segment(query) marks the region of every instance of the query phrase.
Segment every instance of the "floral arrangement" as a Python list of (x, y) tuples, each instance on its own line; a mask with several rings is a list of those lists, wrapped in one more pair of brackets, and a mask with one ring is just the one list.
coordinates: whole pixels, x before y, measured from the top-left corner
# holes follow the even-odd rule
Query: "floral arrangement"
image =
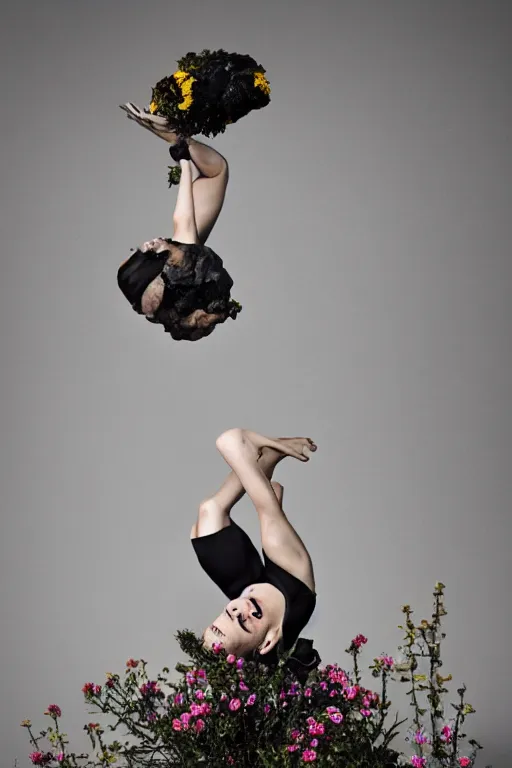
[(172, 74), (160, 80), (152, 89), (152, 98), (149, 108), (149, 112), (165, 117), (176, 132), (184, 137), (199, 134), (213, 136), (225, 131), (227, 125), (235, 122), (253, 110), (262, 108), (270, 103), (270, 86), (265, 75), (265, 69), (249, 56), (235, 53), (230, 54), (223, 50), (212, 51), (205, 49), (200, 54), (190, 53), (178, 61), (178, 69)]
[[(360, 657), (368, 639), (359, 633), (345, 650), (353, 661), (350, 673), (335, 663), (322, 667), (317, 653), (314, 668), (306, 674), (292, 653), (280, 658), (273, 668), (227, 654), (219, 643), (208, 650), (191, 631), (177, 632), (177, 641), (192, 663), (176, 665), (181, 679), (172, 683), (167, 667), (154, 679), (148, 678), (146, 661), (129, 659), (123, 675), (108, 673), (103, 684), (86, 683), (82, 689), (87, 703), (95, 713), (114, 717), (115, 723), (104, 726), (90, 721), (85, 727), (93, 748), (90, 755), (78, 755), (68, 750), (68, 739), (60, 727), (61, 709), (53, 703), (45, 713), (53, 723), (36, 737), (28, 720), (24, 721), (33, 749), (30, 758), (32, 765), (95, 768), (117, 764), (133, 768), (168, 766), (237, 766), (241, 768), (293, 767), (312, 762), (319, 766), (343, 766), (347, 768), (387, 768), (404, 765), (416, 768), (473, 768), (480, 745), (474, 740), (465, 741), (464, 722), (475, 709), (465, 701), (465, 687), (458, 688), (458, 700), (447, 712), (443, 702), (451, 676), (441, 676), (441, 618), (446, 615), (443, 598), (445, 585), (437, 583), (434, 592), (434, 609), (431, 620), (414, 624), (410, 606), (404, 606), (404, 640), (397, 658), (384, 654), (375, 657), (369, 668), (378, 685), (378, 692), (362, 685)], [(390, 709), (389, 688), (391, 682), (405, 682), (414, 712), (407, 735), (408, 754), (399, 753), (390, 746), (404, 721), (396, 717), (388, 724)], [(108, 740), (107, 733), (123, 729), (128, 741)], [(42, 740), (48, 741), (49, 748), (43, 748)]]

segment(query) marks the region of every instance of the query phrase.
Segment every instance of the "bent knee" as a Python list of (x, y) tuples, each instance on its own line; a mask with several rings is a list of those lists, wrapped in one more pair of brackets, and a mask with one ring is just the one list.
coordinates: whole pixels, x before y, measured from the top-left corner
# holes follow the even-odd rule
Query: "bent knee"
[(216, 440), (216, 446), (218, 450), (222, 453), (226, 449), (240, 444), (243, 440), (243, 430), (240, 428), (231, 428), (222, 433)]
[(229, 516), (229, 512), (223, 508), (212, 498), (208, 498), (201, 502), (198, 509), (198, 517), (197, 522), (193, 528), (194, 534), (191, 538), (196, 538), (218, 532), (219, 531), (230, 524)]

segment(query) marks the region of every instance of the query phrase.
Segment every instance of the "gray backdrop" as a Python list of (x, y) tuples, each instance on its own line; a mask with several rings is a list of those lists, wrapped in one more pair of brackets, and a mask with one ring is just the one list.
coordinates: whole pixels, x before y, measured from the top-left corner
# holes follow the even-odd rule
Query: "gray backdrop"
[[(62, 705), (67, 731), (81, 746), (86, 713), (80, 690), (86, 680), (102, 680), (105, 670), (121, 671), (127, 656), (147, 658), (154, 670), (183, 658), (172, 635), (177, 628), (201, 629), (225, 601), (197, 565), (188, 538), (198, 502), (220, 482), (226, 470), (213, 440), (225, 428), (241, 424), (273, 435), (311, 435), (320, 449), (308, 466), (286, 461), (277, 474), (286, 487), (286, 510), (310, 549), (316, 567), (319, 607), (309, 629), (325, 662), (345, 659), (343, 650), (357, 631), (368, 635), (367, 657), (397, 648), (401, 603), (409, 602), (426, 615), (434, 582), (447, 583), (446, 665), (478, 711), (470, 730), (488, 747), (481, 763), (509, 766), (510, 533), (511, 462), (510, 259), (510, 3), (490, 1), (298, 2), (36, 2), (17, 1), (1, 30), (2, 124), (1, 432), (2, 440), (1, 664), (0, 731), (2, 767), (26, 766), (28, 747), (18, 721), (28, 716), (43, 727), (43, 710), (51, 701)], [(244, 313), (198, 344), (174, 343), (160, 330), (136, 316), (116, 288), (116, 269), (132, 247), (153, 236), (170, 234), (175, 192), (166, 190), (167, 147), (128, 120), (116, 106), (124, 100), (148, 103), (151, 87), (185, 52), (205, 47), (250, 53), (267, 68), (273, 99), (268, 109), (252, 114), (213, 142), (230, 160), (231, 179), (224, 210), (210, 241), (232, 272)], [(249, 504), (242, 504), (236, 518), (256, 537), (257, 523)]]

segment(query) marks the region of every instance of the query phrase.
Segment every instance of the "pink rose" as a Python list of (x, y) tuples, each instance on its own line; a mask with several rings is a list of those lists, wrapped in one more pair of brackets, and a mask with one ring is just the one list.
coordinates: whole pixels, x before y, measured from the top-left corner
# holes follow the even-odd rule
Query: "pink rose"
[(358, 634), (352, 641), (352, 645), (354, 645), (358, 650), (362, 645), (367, 643), (367, 639), (364, 635), (360, 634)]
[(293, 752), (299, 749), (299, 746), (296, 744), (292, 744), (294, 745), (288, 745), (287, 748), (288, 752)]
[(182, 729), (182, 724), (180, 720), (176, 718), (174, 718), (172, 722), (172, 728), (176, 731), (181, 731)]
[(304, 690), (304, 696), (307, 698), (311, 698), (312, 694), (312, 689), (309, 687)]
[(229, 654), (226, 659), (227, 663), (231, 664), (235, 663), (236, 660), (236, 656), (233, 654)]
[(467, 768), (471, 765), (471, 761), (469, 757), (460, 757), (458, 761), (461, 768)]
[(249, 706), (251, 706), (255, 703), (256, 699), (256, 694), (252, 694), (248, 697), (247, 701), (247, 705)]
[(302, 758), (303, 762), (312, 762), (316, 761), (316, 756), (317, 758), (316, 752), (313, 750), (305, 750), (302, 754)]
[(236, 711), (240, 708), (241, 704), (241, 703), (240, 699), (236, 698), (232, 698), (229, 704), (229, 709), (232, 711)]
[(205, 726), (205, 724), (204, 720), (200, 719), (198, 719), (195, 723), (195, 728), (196, 732), (200, 733), (203, 730)]
[(60, 708), (57, 704), (52, 704), (48, 706), (47, 713), (52, 716), (57, 718), (61, 717), (62, 713)]
[(343, 720), (343, 716), (341, 712), (334, 712), (329, 715), (330, 720), (335, 724), (341, 724)]
[(415, 755), (414, 754), (411, 758), (411, 763), (413, 767), (414, 768), (425, 768), (426, 766), (426, 758)]
[(244, 691), (248, 691), (249, 689), (245, 682), (242, 679), (239, 684), (239, 686), (240, 690)]

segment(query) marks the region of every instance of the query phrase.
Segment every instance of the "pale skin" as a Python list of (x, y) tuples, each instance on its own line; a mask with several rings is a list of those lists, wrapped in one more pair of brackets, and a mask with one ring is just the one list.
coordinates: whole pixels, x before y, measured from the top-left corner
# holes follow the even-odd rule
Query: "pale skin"
[[(212, 534), (231, 524), (230, 513), (235, 504), (247, 493), (255, 508), (259, 519), (262, 547), (271, 560), (301, 580), (314, 592), (315, 586), (312, 562), (306, 547), (283, 511), (283, 486), (271, 480), (277, 464), (287, 455), (305, 463), (317, 447), (310, 438), (268, 438), (245, 429), (231, 429), (221, 435), (216, 442), (217, 448), (232, 470), (219, 490), (200, 504), (197, 522), (192, 527), (191, 538)], [(221, 643), (227, 652), (243, 655), (256, 649), (262, 656), (272, 650), (282, 636), (282, 623), (285, 607), (284, 595), (275, 587), (267, 583), (251, 584), (238, 599), (230, 601), (223, 611), (202, 634), (205, 646), (211, 647), (213, 643)], [(258, 616), (251, 598), (256, 600), (263, 616)]]
[[(226, 159), (213, 148), (192, 138), (186, 138), (191, 160), (180, 160), (181, 175), (173, 218), (173, 240), (186, 244), (205, 244), (218, 218), (223, 206), (229, 177), (229, 169)], [(165, 118), (145, 112), (131, 102), (121, 106), (129, 118), (170, 145), (176, 143), (179, 138), (169, 127)], [(219, 321), (225, 319), (201, 310), (195, 310), (187, 319), (186, 326), (195, 330), (198, 338), (210, 334)], [(151, 315), (161, 302), (164, 289), (163, 280), (158, 276), (147, 288), (142, 298), (142, 310), (144, 314)], [(142, 251), (153, 250), (159, 252), (170, 249), (164, 238), (156, 238), (143, 244)]]

